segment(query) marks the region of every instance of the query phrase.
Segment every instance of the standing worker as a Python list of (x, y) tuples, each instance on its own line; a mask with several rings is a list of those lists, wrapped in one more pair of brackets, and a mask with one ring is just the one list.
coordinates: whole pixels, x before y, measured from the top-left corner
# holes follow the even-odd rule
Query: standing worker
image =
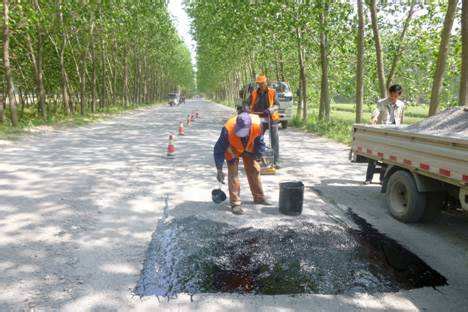
[[(405, 104), (399, 99), (402, 93), (402, 87), (397, 84), (390, 86), (388, 93), (388, 97), (384, 99), (378, 101), (377, 107), (372, 114), (371, 121), (372, 124), (382, 124), (399, 126), (402, 122), (404, 109)], [(376, 167), (377, 161), (369, 159), (365, 182), (366, 185), (371, 183), (374, 173)], [(380, 182), (382, 185), (385, 172), (385, 167), (382, 167), (380, 174)]]
[(240, 197), (240, 181), (238, 171), (239, 160), (242, 156), (244, 166), (251, 192), (253, 196), (255, 204), (270, 205), (265, 199), (260, 178), (260, 166), (256, 159), (261, 158), (266, 148), (264, 143), (260, 118), (256, 115), (244, 112), (229, 119), (223, 128), (220, 136), (214, 147), (214, 157), (217, 170), (217, 179), (220, 183), (224, 183), (225, 174), (223, 172), (223, 163), (226, 158), (228, 170), (228, 183), (231, 209), (234, 214), (243, 214)]
[(279, 107), (279, 103), (275, 89), (269, 88), (267, 84), (267, 76), (261, 75), (256, 78), (257, 88), (253, 90), (248, 99), (247, 102), (250, 106), (250, 112), (258, 115), (265, 119), (262, 121), (263, 133), (269, 128), (270, 121), (267, 119), (270, 118), (271, 124), (271, 133), (270, 131), (272, 148), (274, 152), (274, 157), (273, 164), (277, 170), (279, 167), (279, 139), (278, 130), (280, 117), (278, 111)]

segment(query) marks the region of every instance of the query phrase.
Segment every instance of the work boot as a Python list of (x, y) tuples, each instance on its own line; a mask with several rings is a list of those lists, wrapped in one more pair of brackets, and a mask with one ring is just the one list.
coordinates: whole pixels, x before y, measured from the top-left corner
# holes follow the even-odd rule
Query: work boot
[(282, 167), (277, 163), (273, 165), (274, 168), (278, 170), (279, 169)]
[(271, 205), (271, 203), (265, 199), (261, 199), (263, 200), (254, 200), (254, 204), (258, 205), (262, 205), (269, 206)]
[(240, 205), (235, 205), (231, 207), (232, 211), (232, 213), (238, 215), (242, 215), (244, 212)]

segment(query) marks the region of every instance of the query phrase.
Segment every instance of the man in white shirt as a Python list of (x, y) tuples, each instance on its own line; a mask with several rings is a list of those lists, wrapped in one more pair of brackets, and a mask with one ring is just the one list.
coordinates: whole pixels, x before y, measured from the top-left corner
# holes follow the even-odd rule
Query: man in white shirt
[[(377, 107), (372, 114), (371, 120), (372, 124), (382, 124), (400, 126), (403, 119), (403, 115), (405, 104), (399, 99), (402, 93), (402, 88), (399, 84), (395, 84), (390, 87), (388, 91), (388, 97), (384, 99), (378, 100)], [(368, 165), (366, 176), (365, 184), (370, 184), (372, 180), (377, 162), (377, 161), (370, 159)], [(380, 177), (380, 182), (383, 182), (385, 168), (381, 168)]]

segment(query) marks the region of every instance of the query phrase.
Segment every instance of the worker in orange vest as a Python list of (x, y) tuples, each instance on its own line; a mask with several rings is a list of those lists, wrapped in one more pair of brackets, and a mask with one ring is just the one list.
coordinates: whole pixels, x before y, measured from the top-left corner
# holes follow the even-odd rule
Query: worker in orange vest
[(256, 114), (262, 118), (263, 133), (270, 128), (268, 118), (270, 118), (271, 124), (271, 133), (270, 131), (272, 148), (274, 152), (274, 165), (278, 170), (279, 166), (279, 139), (278, 130), (280, 117), (278, 111), (279, 107), (279, 103), (275, 89), (269, 88), (267, 82), (267, 78), (265, 75), (261, 75), (256, 78), (257, 88), (253, 90), (248, 99), (247, 102), (250, 106), (250, 113)]
[(265, 198), (260, 178), (260, 166), (257, 160), (261, 158), (266, 148), (263, 138), (262, 128), (260, 118), (256, 115), (243, 112), (238, 115), (231, 118), (227, 121), (222, 130), (219, 138), (214, 147), (214, 157), (217, 170), (217, 179), (220, 183), (224, 183), (225, 175), (222, 170), (225, 159), (228, 167), (228, 184), (231, 209), (234, 214), (243, 214), (243, 209), (241, 208), (240, 189), (240, 181), (238, 171), (239, 159), (242, 158), (249, 185), (255, 204), (269, 205)]

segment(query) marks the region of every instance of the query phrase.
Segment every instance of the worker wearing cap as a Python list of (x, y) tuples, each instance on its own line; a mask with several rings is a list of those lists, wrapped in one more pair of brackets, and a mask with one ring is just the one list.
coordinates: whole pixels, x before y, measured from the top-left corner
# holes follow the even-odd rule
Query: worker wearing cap
[(224, 126), (220, 136), (214, 147), (214, 157), (217, 170), (217, 179), (220, 183), (224, 183), (223, 163), (225, 159), (228, 167), (228, 182), (229, 194), (232, 212), (235, 214), (242, 214), (240, 195), (240, 181), (238, 171), (239, 159), (242, 158), (250, 189), (254, 199), (254, 203), (267, 205), (269, 204), (265, 199), (260, 178), (260, 166), (257, 160), (261, 157), (265, 150), (262, 127), (260, 119), (257, 115), (242, 112), (242, 113), (229, 119)]
[[(258, 115), (264, 118), (270, 118), (271, 122), (271, 142), (274, 153), (274, 164), (277, 169), (279, 168), (279, 139), (278, 130), (280, 117), (278, 111), (279, 107), (279, 103), (275, 89), (267, 87), (267, 78), (265, 75), (261, 75), (256, 78), (257, 88), (253, 90), (247, 101), (250, 106), (250, 112)], [(267, 130), (269, 126), (268, 119), (263, 124), (263, 133)]]

